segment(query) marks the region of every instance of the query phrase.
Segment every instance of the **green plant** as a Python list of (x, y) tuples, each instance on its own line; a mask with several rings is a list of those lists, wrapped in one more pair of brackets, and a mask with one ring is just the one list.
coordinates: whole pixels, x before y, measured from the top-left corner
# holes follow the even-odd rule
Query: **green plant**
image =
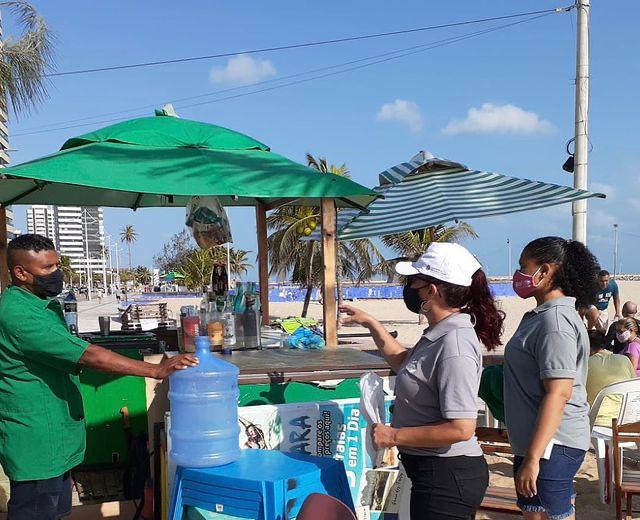
[(54, 36), (46, 21), (30, 3), (21, 0), (0, 2), (0, 8), (4, 7), (8, 8), (16, 19), (23, 32), (19, 38), (6, 37), (0, 43), (0, 90), (8, 99), (14, 111), (19, 113), (32, 108), (47, 97), (47, 84), (46, 73), (52, 69), (53, 59), (53, 44)]

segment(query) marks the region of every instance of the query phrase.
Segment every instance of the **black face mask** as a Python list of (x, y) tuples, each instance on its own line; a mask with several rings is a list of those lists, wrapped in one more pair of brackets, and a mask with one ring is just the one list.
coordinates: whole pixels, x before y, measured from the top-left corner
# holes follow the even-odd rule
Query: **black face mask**
[(34, 291), (38, 296), (51, 298), (56, 296), (62, 292), (63, 288), (64, 277), (63, 273), (59, 268), (57, 270), (47, 275), (42, 276), (40, 275), (33, 275), (34, 279), (33, 286)]
[(419, 289), (411, 288), (411, 281), (408, 281), (403, 290), (403, 299), (407, 309), (414, 313), (419, 314), (421, 311), (422, 301), (419, 295)]

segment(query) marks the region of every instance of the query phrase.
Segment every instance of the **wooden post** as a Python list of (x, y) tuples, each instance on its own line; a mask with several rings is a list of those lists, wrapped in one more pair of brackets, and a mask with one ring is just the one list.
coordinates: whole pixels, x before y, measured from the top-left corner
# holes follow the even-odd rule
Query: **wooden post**
[(6, 206), (0, 206), (0, 291), (1, 291), (7, 288), (9, 284), (9, 275), (7, 254), (8, 232), (7, 227)]
[(258, 249), (258, 268), (260, 292), (260, 301), (263, 324), (268, 325), (270, 320), (269, 305), (269, 289), (268, 246), (267, 237), (266, 206), (260, 203), (256, 208), (257, 239)]
[(337, 324), (336, 279), (336, 208), (334, 199), (323, 198), (321, 204), (321, 211), (322, 227), (321, 231), (322, 237), (323, 281), (322, 289), (323, 305), (323, 318), (325, 338), (326, 343), (329, 348), (334, 348), (338, 347)]

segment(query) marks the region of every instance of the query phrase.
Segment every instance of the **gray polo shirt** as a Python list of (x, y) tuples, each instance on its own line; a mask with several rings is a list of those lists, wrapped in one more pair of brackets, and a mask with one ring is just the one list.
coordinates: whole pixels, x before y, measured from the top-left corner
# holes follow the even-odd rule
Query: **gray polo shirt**
[[(452, 419), (477, 419), (477, 397), (482, 365), (481, 347), (468, 314), (456, 313), (439, 322), (435, 326), (428, 328), (414, 348), (408, 351), (406, 359), (396, 377), (395, 390), (396, 397), (393, 411), (392, 426), (398, 428), (405, 427), (422, 426)], [(400, 452), (414, 455), (451, 457), (464, 455), (469, 456), (482, 456), (482, 451), (476, 438), (472, 436), (470, 440), (456, 443), (450, 446), (439, 448), (419, 448), (398, 446)]]
[(545, 395), (543, 383), (544, 379), (564, 378), (573, 379), (573, 389), (571, 398), (565, 407), (560, 425), (554, 437), (558, 444), (584, 450), (589, 449), (590, 443), (589, 406), (587, 402), (586, 383), (589, 349), (589, 343), (586, 327), (575, 309), (575, 298), (561, 297), (546, 302), (524, 315), (516, 332), (505, 348), (504, 377), (505, 417), (511, 445), (516, 455), (526, 456), (531, 441), (541, 402)]

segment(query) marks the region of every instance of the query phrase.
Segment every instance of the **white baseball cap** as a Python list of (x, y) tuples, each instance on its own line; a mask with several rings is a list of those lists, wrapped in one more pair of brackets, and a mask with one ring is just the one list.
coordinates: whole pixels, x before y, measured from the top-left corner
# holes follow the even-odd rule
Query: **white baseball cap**
[(446, 282), (467, 287), (471, 286), (473, 274), (482, 267), (476, 258), (464, 247), (458, 244), (442, 242), (435, 242), (430, 244), (426, 252), (416, 262), (398, 262), (395, 267), (397, 273), (406, 276), (421, 274)]

